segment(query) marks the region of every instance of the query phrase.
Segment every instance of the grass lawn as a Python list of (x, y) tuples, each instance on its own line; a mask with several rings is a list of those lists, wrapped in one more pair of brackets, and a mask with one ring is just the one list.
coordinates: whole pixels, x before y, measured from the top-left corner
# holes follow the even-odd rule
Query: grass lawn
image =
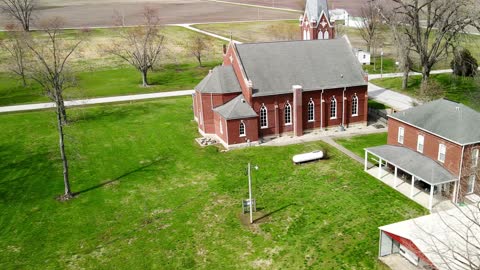
[[(64, 95), (68, 99), (75, 99), (145, 93), (192, 89), (207, 75), (209, 70), (220, 63), (218, 62), (204, 63), (203, 67), (198, 67), (198, 63), (178, 64), (180, 65), (170, 64), (166, 65), (161, 69), (150, 73), (149, 78), (150, 87), (145, 88), (141, 86), (141, 74), (134, 69), (129, 67), (116, 69), (96, 70), (81, 72), (77, 74), (75, 86), (66, 90)], [(22, 86), (20, 81), (4, 73), (0, 73), (0, 106), (27, 103), (44, 102), (49, 101), (47, 97), (43, 95), (40, 88), (36, 83), (32, 82), (30, 86), (26, 88)]]
[(368, 107), (370, 108), (382, 110), (383, 109), (389, 109), (390, 107), (388, 105), (384, 104), (372, 99), (368, 99)]
[[(436, 75), (431, 75), (431, 79), (438, 83), (442, 87), (445, 92), (445, 97), (452, 100), (463, 103), (480, 111), (480, 88), (477, 82), (472, 78), (463, 78), (454, 76), (450, 74), (438, 74)], [(421, 76), (410, 76), (408, 87), (405, 91), (401, 89), (402, 82), (402, 78), (387, 78), (371, 80), (371, 82), (377, 85), (388, 89), (392, 89), (409, 95), (414, 97), (418, 96), (419, 89), (421, 84)]]
[[(256, 268), (271, 269), (385, 269), (378, 262), (378, 226), (418, 216), (426, 212), (423, 208), (363, 172), (362, 166), (339, 152), (320, 142), (281, 147), (255, 147), (221, 153), (214, 147), (201, 148), (192, 140), (198, 136), (192, 117), (190, 96), (148, 102), (70, 109), (69, 113), (73, 122), (66, 128), (67, 150), (70, 158), (72, 187), (79, 195), (69, 202), (61, 203), (54, 199), (63, 189), (53, 111), (0, 115), (0, 176), (0, 269), (78, 268), (112, 269), (252, 269)], [(256, 217), (266, 216), (251, 227), (244, 225), (240, 201), (248, 196), (245, 168), (248, 160), (261, 168), (253, 173), (253, 192), (260, 210)], [(297, 166), (292, 164), (291, 157), (295, 154), (320, 148), (328, 150), (328, 160)]]
[(387, 133), (380, 133), (376, 134), (373, 134), (356, 136), (348, 138), (339, 138), (335, 140), (338, 143), (356, 154), (361, 157), (364, 157), (365, 153), (364, 149), (369, 147), (373, 147), (387, 144)]

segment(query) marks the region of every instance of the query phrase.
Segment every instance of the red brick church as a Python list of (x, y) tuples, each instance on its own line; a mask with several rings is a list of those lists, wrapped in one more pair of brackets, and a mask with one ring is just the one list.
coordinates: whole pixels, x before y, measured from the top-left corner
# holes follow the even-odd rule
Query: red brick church
[[(203, 135), (216, 137), (226, 148), (257, 143), (262, 139), (287, 135), (301, 136), (306, 132), (328, 128), (347, 128), (353, 125), (366, 125), (368, 112), (367, 79), (354, 54), (347, 37), (337, 39), (236, 44), (232, 42), (224, 52), (223, 64), (213, 69), (195, 88), (193, 107), (195, 119), (198, 123), (199, 132)], [(327, 9), (319, 14), (329, 14)], [(318, 3), (323, 1), (312, 1)]]
[(328, 39), (335, 39), (335, 28), (334, 23), (330, 19), (327, 0), (307, 0), (306, 2), (304, 15), (300, 19), (300, 25), (302, 33), (302, 40)]

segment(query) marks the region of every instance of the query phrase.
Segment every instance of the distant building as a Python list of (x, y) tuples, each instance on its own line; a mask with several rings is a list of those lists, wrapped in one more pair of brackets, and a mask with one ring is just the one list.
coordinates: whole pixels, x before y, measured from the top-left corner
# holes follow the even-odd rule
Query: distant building
[(477, 222), (480, 215), (479, 207), (469, 206), (462, 206), (458, 208), (392, 224), (380, 227), (379, 256), (380, 260), (387, 264), (393, 270), (416, 269), (433, 269), (444, 270), (477, 269), (474, 267), (470, 268), (471, 265), (476, 266), (480, 265), (480, 241), (478, 237), (480, 234), (480, 227)]
[(367, 79), (353, 52), (348, 39), (343, 38), (329, 40), (294, 41), (241, 44), (230, 43), (224, 54), (223, 65), (215, 68), (195, 87), (194, 102), (194, 116), (201, 134), (216, 137), (226, 148), (254, 143), (262, 139), (285, 135), (301, 136), (306, 132), (323, 128), (341, 127), (347, 128), (353, 125), (367, 125), (368, 106)]
[(411, 187), (410, 197), (419, 196), (425, 191), (429, 196), (427, 208), (433, 210), (434, 197), (439, 200), (450, 200), (455, 203), (461, 202), (480, 203), (480, 142), (480, 113), (462, 104), (444, 99), (440, 99), (390, 115), (388, 121), (388, 144), (365, 149), (366, 153), (365, 161), (370, 156), (374, 156), (379, 160), (378, 177), (382, 179), (393, 178), (393, 185), (395, 189), (405, 187), (404, 183)]
[(334, 39), (336, 35), (335, 30), (334, 22), (330, 18), (327, 0), (307, 0), (306, 3), (304, 15), (299, 18), (303, 41), (304, 40), (327, 39)]
[(346, 9), (334, 9), (329, 11), (331, 21), (344, 21), (346, 26), (347, 24), (348, 26), (348, 21), (350, 16)]
[(365, 65), (370, 65), (371, 63), (371, 55), (369, 52), (357, 49), (354, 49), (354, 53), (360, 63), (360, 64)]

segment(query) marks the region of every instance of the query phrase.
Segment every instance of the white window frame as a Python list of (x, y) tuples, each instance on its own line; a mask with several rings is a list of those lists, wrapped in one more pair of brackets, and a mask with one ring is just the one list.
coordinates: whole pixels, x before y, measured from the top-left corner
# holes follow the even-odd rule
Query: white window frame
[(443, 163), (445, 162), (446, 156), (446, 145), (441, 143), (439, 144), (438, 153), (438, 161), (442, 162)]
[(469, 177), (467, 185), (467, 194), (470, 194), (474, 193), (475, 189), (476, 176), (477, 175), (473, 174)]
[[(260, 125), (261, 129), (265, 129), (268, 128), (268, 111), (265, 105), (262, 102), (262, 105), (260, 109)], [(265, 125), (261, 125), (263, 124), (262, 121), (262, 115), (264, 114), (265, 121)]]
[(323, 34), (323, 39), (328, 40), (330, 39), (329, 34), (328, 30), (327, 32), (326, 30)]
[[(337, 119), (337, 101), (334, 95), (330, 100), (330, 119)], [(334, 112), (332, 115), (332, 111)], [(334, 106), (334, 107), (332, 106), (333, 104)]]
[[(308, 122), (314, 122), (315, 120), (315, 104), (312, 98), (310, 98), (310, 99), (307, 106), (307, 116)], [(311, 116), (312, 118), (309, 117)]]
[(352, 98), (352, 116), (356, 116), (360, 115), (358, 113), (359, 108), (358, 101), (358, 97), (355, 93), (354, 96)]
[[(239, 127), (239, 137), (245, 137), (246, 135), (246, 126), (243, 120), (241, 120)], [(242, 131), (243, 129), (243, 133)]]
[(404, 144), (405, 132), (405, 131), (404, 127), (399, 127), (398, 130), (398, 137), (397, 139), (398, 143), (403, 144)]
[(472, 150), (472, 167), (477, 167), (479, 162), (479, 154), (480, 150), (477, 148)]
[(425, 142), (425, 138), (424, 135), (419, 134), (417, 138), (417, 151), (421, 153), (423, 153), (424, 149)]
[[(290, 103), (287, 101), (285, 105), (284, 112), (285, 121), (285, 125), (288, 126), (292, 125), (292, 111)], [(289, 120), (287, 123), (287, 119)], [(288, 115), (287, 113), (288, 111)]]

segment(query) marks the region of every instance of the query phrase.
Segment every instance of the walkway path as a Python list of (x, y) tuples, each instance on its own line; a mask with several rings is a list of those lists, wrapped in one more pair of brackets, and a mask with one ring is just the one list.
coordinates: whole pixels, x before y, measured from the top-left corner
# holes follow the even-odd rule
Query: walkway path
[[(354, 160), (358, 162), (363, 165), (364, 165), (364, 158), (359, 157), (358, 155), (352, 152), (336, 142), (330, 137), (325, 137), (321, 139), (323, 141), (334, 147), (340, 151)], [(370, 165), (369, 167), (373, 166), (374, 165)]]
[[(194, 90), (184, 90), (178, 91), (156, 93), (146, 94), (130, 95), (98, 98), (79, 100), (65, 101), (65, 106), (70, 107), (88, 105), (120, 102), (142, 100), (161, 98), (183, 96), (192, 95), (194, 92)], [(11, 112), (25, 111), (46, 109), (55, 107), (55, 105), (52, 101), (48, 103), (42, 103), (10, 106), (0, 107), (0, 113)]]
[(421, 102), (407, 95), (394, 91), (380, 87), (371, 83), (368, 83), (368, 94), (370, 98), (379, 102), (387, 105), (397, 111), (405, 110), (413, 107), (413, 104), (419, 104)]
[(191, 26), (193, 24), (175, 24), (175, 26), (178, 26), (183, 27), (192, 31), (193, 31), (207, 35), (215, 38), (230, 42), (231, 41), (238, 44), (241, 44), (241, 42), (234, 40), (232, 40), (229, 38), (224, 37), (213, 33), (202, 30), (199, 29)]

